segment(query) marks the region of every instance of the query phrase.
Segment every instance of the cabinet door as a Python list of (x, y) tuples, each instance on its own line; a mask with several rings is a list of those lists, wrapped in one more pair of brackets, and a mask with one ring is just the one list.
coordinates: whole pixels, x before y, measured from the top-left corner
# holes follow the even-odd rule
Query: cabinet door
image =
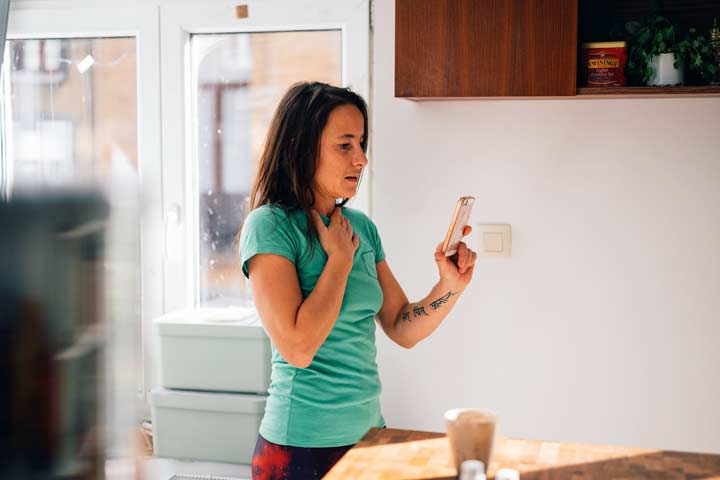
[(575, 95), (576, 85), (578, 0), (396, 0), (395, 97), (562, 96)]

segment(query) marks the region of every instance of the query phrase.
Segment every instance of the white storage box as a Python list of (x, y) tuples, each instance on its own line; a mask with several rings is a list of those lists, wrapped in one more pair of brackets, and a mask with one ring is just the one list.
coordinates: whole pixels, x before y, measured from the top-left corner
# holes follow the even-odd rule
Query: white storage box
[(156, 456), (221, 462), (251, 464), (252, 457), (267, 396), (223, 393), (172, 391), (157, 387), (151, 391), (151, 403), (154, 452)]
[(155, 323), (159, 337), (160, 383), (164, 388), (256, 393), (267, 393), (270, 381), (271, 363), (271, 345), (255, 310), (234, 307), (228, 308), (193, 309), (176, 311), (156, 319)]

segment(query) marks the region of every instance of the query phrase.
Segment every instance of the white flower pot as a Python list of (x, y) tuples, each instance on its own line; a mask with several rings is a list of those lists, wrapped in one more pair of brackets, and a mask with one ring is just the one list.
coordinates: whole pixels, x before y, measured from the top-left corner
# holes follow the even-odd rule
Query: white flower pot
[(677, 69), (674, 67), (675, 57), (674, 53), (663, 53), (652, 58), (651, 65), (654, 72), (646, 85), (653, 86), (682, 85), (684, 81), (684, 74), (682, 62)]

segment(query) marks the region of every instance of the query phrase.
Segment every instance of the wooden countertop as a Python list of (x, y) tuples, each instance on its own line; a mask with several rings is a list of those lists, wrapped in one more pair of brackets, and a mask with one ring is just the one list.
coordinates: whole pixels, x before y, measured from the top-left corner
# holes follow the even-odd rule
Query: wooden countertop
[[(521, 480), (643, 479), (720, 479), (720, 455), (668, 451), (611, 446), (551, 442), (497, 437), (487, 478), (492, 479), (499, 468), (512, 468), (519, 471)], [(444, 433), (372, 428), (325, 476), (325, 480), (373, 479), (382, 480), (420, 479), (449, 480), (456, 478), (456, 472), (450, 461), (449, 444)]]

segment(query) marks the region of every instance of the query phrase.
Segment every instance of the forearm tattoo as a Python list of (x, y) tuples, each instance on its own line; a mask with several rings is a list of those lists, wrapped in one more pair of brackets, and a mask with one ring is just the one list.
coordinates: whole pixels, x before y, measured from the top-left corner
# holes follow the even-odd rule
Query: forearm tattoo
[(455, 292), (449, 291), (447, 294), (430, 303), (430, 305), (433, 310), (437, 310), (441, 305), (448, 302), (451, 297), (457, 294), (457, 292)]
[(413, 311), (415, 317), (422, 316), (429, 316), (425, 311), (424, 307), (415, 307), (414, 306)]
[[(404, 321), (412, 322), (412, 318), (415, 318), (423, 316), (430, 316), (425, 310), (424, 306), (417, 306), (412, 308), (413, 317), (411, 318), (411, 311), (402, 312), (401, 316), (401, 320)], [(452, 296), (457, 295), (458, 292), (449, 291), (449, 292), (441, 297), (430, 303), (430, 305), (433, 310), (437, 310), (442, 304), (447, 303)]]

